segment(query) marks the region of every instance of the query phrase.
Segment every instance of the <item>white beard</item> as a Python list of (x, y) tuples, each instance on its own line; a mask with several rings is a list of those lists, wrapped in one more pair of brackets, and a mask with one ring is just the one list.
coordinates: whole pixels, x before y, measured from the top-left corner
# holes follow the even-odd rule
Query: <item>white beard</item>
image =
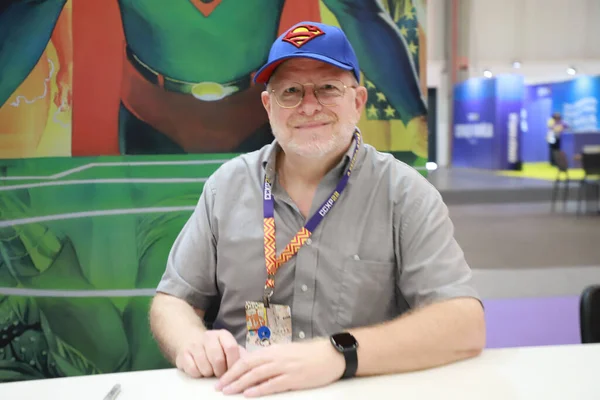
[(287, 133), (282, 135), (283, 130), (275, 124), (271, 123), (273, 133), (284, 150), (295, 154), (301, 157), (309, 159), (319, 159), (337, 151), (343, 147), (347, 147), (351, 137), (355, 130), (355, 122), (348, 122), (348, 123), (340, 125), (338, 130), (333, 132), (327, 137), (313, 135), (310, 139), (306, 137), (299, 138)]

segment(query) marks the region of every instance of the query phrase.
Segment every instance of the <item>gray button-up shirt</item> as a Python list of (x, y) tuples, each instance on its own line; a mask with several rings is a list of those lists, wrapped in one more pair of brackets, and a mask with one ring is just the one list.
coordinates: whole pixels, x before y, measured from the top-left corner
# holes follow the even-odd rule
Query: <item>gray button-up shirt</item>
[[(371, 325), (395, 318), (408, 310), (437, 301), (462, 296), (479, 298), (470, 283), (471, 271), (453, 234), (453, 226), (439, 192), (414, 169), (367, 144), (363, 144), (347, 187), (333, 207), (296, 255), (280, 267), (276, 275), (272, 303), (290, 305), (292, 313), (293, 340), (329, 335), (353, 327)], [(276, 246), (278, 256), (306, 221), (277, 180), (275, 173), (275, 157), (280, 148), (275, 142), (257, 151), (242, 155), (224, 164), (207, 180), (195, 210), (177, 238), (170, 253), (166, 271), (156, 290), (184, 299), (196, 308), (205, 310), (215, 301), (222, 301), (214, 327), (228, 329), (241, 345), (245, 343), (246, 326), (244, 306), (246, 301), (261, 301), (267, 276), (264, 255), (263, 216), (263, 185), (265, 172), (272, 177), (275, 208)], [(351, 157), (355, 147), (351, 146), (342, 161), (324, 177), (317, 190), (310, 212), (311, 217), (331, 194)]]

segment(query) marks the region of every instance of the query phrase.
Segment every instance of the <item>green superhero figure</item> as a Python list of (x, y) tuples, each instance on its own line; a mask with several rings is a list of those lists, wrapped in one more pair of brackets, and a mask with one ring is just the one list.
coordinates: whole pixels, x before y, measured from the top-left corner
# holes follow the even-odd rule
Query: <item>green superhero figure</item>
[[(271, 45), (277, 36), (284, 5), (296, 7), (293, 14), (301, 21), (305, 9), (318, 7), (318, 0), (257, 0), (250, 2), (231, 0), (182, 0), (166, 3), (161, 0), (119, 0), (126, 43), (126, 53), (120, 111), (120, 151), (127, 154), (203, 152), (242, 152), (254, 150), (273, 140), (260, 99), (261, 87), (251, 86), (252, 74), (265, 62)], [(378, 0), (321, 0), (335, 16), (355, 48), (364, 73), (385, 95), (390, 103), (398, 112), (413, 140), (412, 150), (417, 156), (426, 157), (427, 145), (426, 106), (421, 94), (418, 76), (403, 36)]]
[[(303, 9), (318, 7), (318, 0), (257, 0), (250, 2), (231, 0), (181, 0), (166, 2), (159, 0), (118, 0), (125, 36), (124, 57), (125, 63), (119, 115), (120, 151), (125, 154), (154, 154), (200, 152), (241, 152), (254, 150), (271, 141), (272, 136), (266, 115), (259, 100), (262, 89), (251, 85), (252, 74), (266, 60), (271, 43), (276, 38), (284, 5), (295, 6), (294, 15), (303, 21)], [(378, 0), (321, 0), (337, 19), (355, 48), (364, 73), (385, 95), (391, 105), (399, 114), (412, 138), (412, 151), (416, 156), (427, 157), (426, 106), (420, 91), (418, 75), (402, 35)], [(34, 67), (47, 45), (57, 20), (67, 0), (10, 0), (0, 5), (0, 88), (0, 106), (4, 103)]]

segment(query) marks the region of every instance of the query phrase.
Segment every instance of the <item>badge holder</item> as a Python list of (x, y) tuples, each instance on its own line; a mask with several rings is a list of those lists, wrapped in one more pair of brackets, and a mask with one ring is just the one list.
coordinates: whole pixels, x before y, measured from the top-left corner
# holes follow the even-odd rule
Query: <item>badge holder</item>
[(246, 350), (250, 352), (265, 347), (275, 344), (292, 343), (291, 311), (289, 306), (283, 305), (272, 304), (270, 300), (273, 292), (271, 288), (265, 288), (264, 302), (246, 302), (245, 308), (246, 312), (247, 333), (246, 338)]

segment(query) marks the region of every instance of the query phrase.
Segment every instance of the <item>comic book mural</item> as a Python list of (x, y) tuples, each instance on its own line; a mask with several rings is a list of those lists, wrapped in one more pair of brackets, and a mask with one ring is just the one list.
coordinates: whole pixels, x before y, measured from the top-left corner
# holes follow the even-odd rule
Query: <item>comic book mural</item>
[(265, 62), (272, 40), (296, 22), (309, 20), (338, 25), (346, 32), (361, 62), (363, 84), (369, 89), (369, 101), (359, 124), (366, 142), (420, 169), (427, 160), (427, 131), (425, 98), (426, 0), (185, 0), (10, 0), (0, 3), (0, 382), (169, 367), (151, 337), (147, 321), (148, 305), (174, 239), (192, 211), (207, 177), (231, 156), (256, 149), (274, 140), (259, 96), (264, 87), (252, 85), (252, 74)]

